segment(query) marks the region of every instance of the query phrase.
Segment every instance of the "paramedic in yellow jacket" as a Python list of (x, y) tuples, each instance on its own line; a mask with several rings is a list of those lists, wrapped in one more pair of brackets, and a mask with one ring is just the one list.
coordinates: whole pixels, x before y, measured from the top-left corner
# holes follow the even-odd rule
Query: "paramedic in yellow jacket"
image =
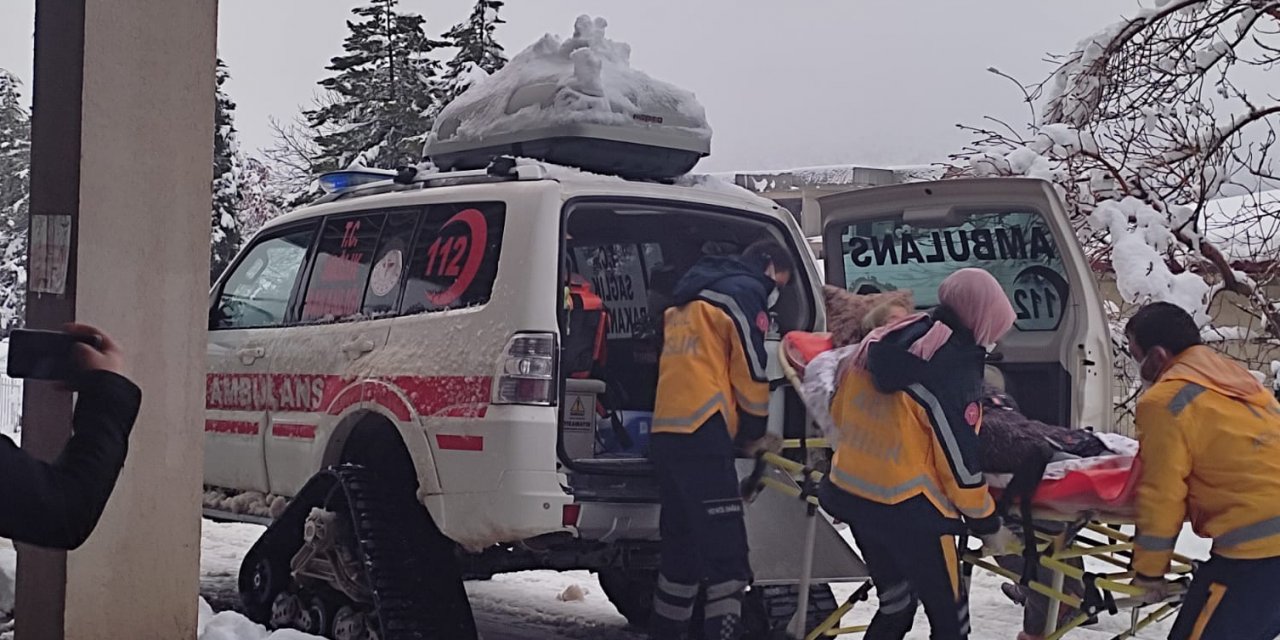
[(749, 245), (741, 256), (707, 256), (698, 261), (674, 288), (673, 306), (664, 313), (664, 338), (650, 448), (661, 499), (661, 569), (654, 597), (651, 638), (677, 640), (688, 637), (695, 600), (704, 595), (704, 638), (734, 640), (741, 636), (742, 594), (751, 577), (743, 512), (734, 460), (736, 451), (755, 447), (764, 436), (769, 395), (764, 335), (769, 323), (767, 308), (790, 279), (795, 264), (790, 254), (778, 243), (766, 240)]
[(1140, 477), (1137, 489), (1137, 532), (1134, 558), (1135, 584), (1149, 588), (1155, 600), (1163, 595), (1171, 555), (1186, 517), (1198, 535), (1213, 539), (1211, 559), (1199, 567), (1169, 638), (1181, 640), (1269, 640), (1280, 636), (1280, 404), (1245, 368), (1201, 344), (1200, 332), (1190, 314), (1170, 303), (1155, 303), (1141, 308), (1125, 326), (1131, 355), (1139, 362), (1141, 379), (1151, 387), (1138, 400), (1136, 422), (1140, 446)]
[(938, 290), (939, 306), (928, 314), (918, 313), (871, 332), (843, 362), (831, 408), (839, 439), (831, 471), (818, 491), (822, 507), (838, 519), (849, 523), (877, 591), (880, 606), (864, 637), (868, 640), (900, 640), (910, 631), (918, 604), (924, 604), (933, 640), (961, 640), (969, 634), (968, 598), (960, 578), (956, 537), (966, 526), (983, 536), (1000, 532), (999, 519), (978, 463), (978, 432), (986, 348), (996, 343), (1013, 325), (1016, 315), (997, 279), (981, 269), (962, 269), (945, 278)]

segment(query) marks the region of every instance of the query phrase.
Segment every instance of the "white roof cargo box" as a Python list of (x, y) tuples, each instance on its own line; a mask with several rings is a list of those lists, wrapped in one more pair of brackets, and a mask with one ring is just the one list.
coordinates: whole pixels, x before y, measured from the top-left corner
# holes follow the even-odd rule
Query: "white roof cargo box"
[(604, 38), (605, 20), (581, 15), (577, 20), (573, 37), (563, 41), (549, 34), (512, 59), (501, 71), (479, 81), (441, 111), (424, 152), (440, 170), (484, 168), (496, 155), (515, 155), (628, 178), (667, 179), (686, 173), (710, 151), (711, 132), (703, 109), (692, 93), (630, 67), (630, 46)]

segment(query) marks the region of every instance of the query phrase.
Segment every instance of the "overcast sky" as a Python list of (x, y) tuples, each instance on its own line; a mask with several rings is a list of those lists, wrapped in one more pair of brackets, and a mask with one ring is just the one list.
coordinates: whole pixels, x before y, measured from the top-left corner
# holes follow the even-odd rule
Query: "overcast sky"
[[(699, 0), (507, 0), (497, 38), (512, 56), (546, 32), (568, 36), (575, 17), (583, 12), (609, 19), (609, 37), (631, 44), (633, 66), (695, 92), (706, 107), (714, 131), (713, 153), (699, 168), (709, 170), (774, 168), (843, 163), (894, 165), (939, 161), (967, 140), (953, 125), (994, 114), (1022, 122), (1028, 118), (1014, 87), (985, 71), (991, 65), (1025, 80), (1040, 79), (1050, 68), (1041, 60), (1047, 51), (1062, 51), (1138, 6), (1133, 0)], [(236, 120), (244, 150), (254, 150), (270, 143), (269, 117), (288, 119), (310, 101), (330, 57), (340, 53), (350, 8), (363, 3), (337, 0), (220, 0), (220, 52), (233, 75), (228, 89), (238, 105)], [(33, 0), (7, 0), (0, 28), (0, 66), (18, 74), (30, 87)], [(402, 8), (424, 14), (431, 33), (441, 33), (468, 13), (473, 0), (401, 0)]]

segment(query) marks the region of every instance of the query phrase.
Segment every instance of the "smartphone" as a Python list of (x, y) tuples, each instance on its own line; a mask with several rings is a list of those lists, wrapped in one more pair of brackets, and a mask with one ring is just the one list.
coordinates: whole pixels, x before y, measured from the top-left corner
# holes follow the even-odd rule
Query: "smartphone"
[(76, 369), (73, 359), (72, 351), (75, 344), (82, 343), (99, 348), (99, 339), (95, 336), (87, 337), (74, 335), (64, 332), (17, 329), (10, 333), (7, 373), (10, 378), (57, 381), (64, 381), (70, 379)]

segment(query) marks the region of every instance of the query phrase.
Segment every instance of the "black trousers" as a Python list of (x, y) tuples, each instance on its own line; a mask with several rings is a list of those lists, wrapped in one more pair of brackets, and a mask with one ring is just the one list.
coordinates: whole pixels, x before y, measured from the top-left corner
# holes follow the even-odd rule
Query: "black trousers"
[(650, 456), (657, 476), (662, 507), (660, 524), (661, 544), (660, 574), (655, 592), (651, 637), (657, 640), (678, 640), (690, 636), (694, 606), (701, 599), (703, 603), (703, 637), (712, 640), (737, 640), (741, 635), (741, 617), (743, 593), (751, 578), (743, 507), (734, 461), (734, 451), (723, 420), (717, 414), (691, 435), (662, 433), (652, 435)]
[(1240, 560), (1213, 556), (1196, 570), (1193, 581), (1169, 636), (1170, 640), (1273, 640), (1280, 636), (1280, 557), (1249, 560)]
[(863, 637), (867, 640), (901, 640), (912, 628), (917, 607), (922, 603), (929, 620), (932, 640), (965, 640), (970, 632), (967, 588), (962, 579), (956, 537), (964, 530), (959, 520), (946, 517), (921, 495), (895, 505), (876, 503), (847, 493), (826, 481), (818, 490), (821, 506), (839, 520), (849, 523), (877, 591), (879, 608)]

